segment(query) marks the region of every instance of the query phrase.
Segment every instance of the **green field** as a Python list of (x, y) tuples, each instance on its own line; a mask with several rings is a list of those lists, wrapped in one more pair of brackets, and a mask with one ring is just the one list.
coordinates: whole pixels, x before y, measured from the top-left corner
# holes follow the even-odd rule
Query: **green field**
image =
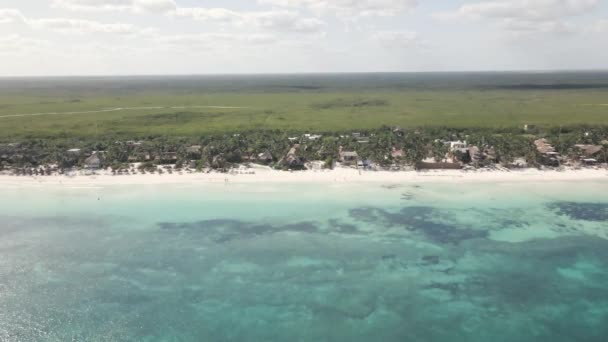
[[(331, 131), (375, 128), (385, 125), (399, 125), (405, 127), (442, 126), (459, 128), (476, 127), (511, 127), (533, 124), (543, 126), (570, 125), (608, 125), (608, 74), (564, 74), (535, 76), (526, 74), (509, 74), (439, 75), (396, 74), (389, 77), (353, 75), (286, 76), (215, 78), (160, 78), (40, 79), (0, 79), (0, 140), (30, 138), (65, 137), (89, 137), (93, 135), (141, 136), (158, 135), (194, 135), (264, 129), (278, 129), (298, 131)], [(110, 112), (94, 113), (29, 115), (31, 114), (93, 111), (119, 107), (164, 107), (159, 109), (128, 109)], [(226, 106), (243, 108), (191, 108), (191, 106)]]

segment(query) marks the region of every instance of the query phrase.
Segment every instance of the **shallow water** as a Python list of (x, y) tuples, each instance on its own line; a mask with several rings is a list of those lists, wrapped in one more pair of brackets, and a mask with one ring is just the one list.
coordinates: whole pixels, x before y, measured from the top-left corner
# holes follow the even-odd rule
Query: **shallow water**
[(527, 184), (394, 184), (289, 185), (220, 185), (177, 187), (150, 187), (140, 186), (80, 189), (7, 189), (0, 199), (0, 341), (491, 341), (605, 341), (608, 331), (608, 184), (597, 182)]

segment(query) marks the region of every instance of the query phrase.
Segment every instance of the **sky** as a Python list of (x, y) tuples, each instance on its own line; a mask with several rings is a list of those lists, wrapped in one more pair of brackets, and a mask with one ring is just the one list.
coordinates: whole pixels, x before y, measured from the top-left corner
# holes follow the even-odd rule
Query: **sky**
[(395, 72), (519, 70), (608, 70), (608, 0), (264, 0), (0, 0), (0, 76), (66, 75), (217, 74), (341, 72)]

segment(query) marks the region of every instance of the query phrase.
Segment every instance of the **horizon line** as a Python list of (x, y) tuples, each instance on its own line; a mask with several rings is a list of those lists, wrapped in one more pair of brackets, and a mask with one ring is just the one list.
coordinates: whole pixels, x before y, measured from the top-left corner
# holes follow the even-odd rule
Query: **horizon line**
[(28, 75), (0, 75), (0, 79), (35, 78), (73, 78), (96, 77), (102, 78), (119, 77), (194, 77), (217, 76), (271, 76), (292, 75), (296, 76), (301, 75), (320, 75), (377, 74), (439, 74), (494, 73), (571, 73), (582, 72), (586, 73), (591, 72), (608, 72), (608, 68), (604, 69), (533, 69), (483, 70), (459, 70), (437, 71), (349, 71), (327, 72), (279, 72), (257, 73), (195, 73), (189, 74), (183, 73), (149, 74), (145, 73), (137, 74), (76, 74), (72, 75), (66, 74), (50, 74)]

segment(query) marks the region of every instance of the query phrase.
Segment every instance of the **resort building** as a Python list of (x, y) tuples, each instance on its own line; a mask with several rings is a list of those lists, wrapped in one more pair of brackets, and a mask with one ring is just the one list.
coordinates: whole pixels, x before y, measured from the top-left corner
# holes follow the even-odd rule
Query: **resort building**
[(162, 163), (169, 164), (173, 164), (177, 162), (178, 158), (178, 154), (175, 152), (164, 152), (154, 158)]
[(295, 144), (289, 151), (286, 155), (280, 162), (283, 166), (288, 168), (290, 169), (294, 169), (298, 170), (304, 168), (304, 160), (297, 155), (298, 149), (299, 151), (300, 146), (299, 144)]
[(464, 151), (467, 147), (467, 142), (465, 141), (451, 141), (446, 143), (447, 144), (449, 144), (451, 153), (452, 152), (458, 150)]
[(213, 157), (212, 161), (211, 166), (218, 169), (222, 169), (226, 166), (227, 162), (227, 161), (224, 155), (222, 154), (220, 154)]
[(189, 153), (200, 153), (202, 150), (202, 146), (198, 145), (193, 145), (189, 147), (185, 150)]
[(357, 162), (359, 159), (358, 153), (354, 151), (346, 151), (340, 150), (339, 157), (339, 161), (345, 165), (357, 165)]
[(482, 160), (483, 158), (483, 154), (480, 149), (476, 146), (470, 146), (467, 152), (469, 159), (471, 163), (476, 163)]
[(553, 146), (547, 141), (548, 140), (543, 138), (535, 141), (534, 142), (538, 152), (543, 155), (546, 154), (550, 153), (555, 152), (555, 150)]
[(269, 151), (266, 151), (262, 153), (259, 153), (257, 157), (257, 161), (262, 163), (264, 164), (268, 164), (272, 163), (274, 159), (272, 155)]
[(556, 167), (560, 165), (560, 154), (554, 150), (556, 149), (544, 138), (543, 139), (539, 139), (534, 142), (538, 152), (542, 155), (541, 163), (548, 166)]
[(579, 152), (581, 156), (582, 157), (587, 158), (591, 158), (595, 157), (599, 155), (603, 152), (603, 146), (597, 145), (576, 144), (575, 147)]
[(101, 164), (102, 162), (100, 153), (94, 152), (93, 154), (84, 161), (85, 167), (88, 169), (92, 169), (92, 170), (101, 168)]

